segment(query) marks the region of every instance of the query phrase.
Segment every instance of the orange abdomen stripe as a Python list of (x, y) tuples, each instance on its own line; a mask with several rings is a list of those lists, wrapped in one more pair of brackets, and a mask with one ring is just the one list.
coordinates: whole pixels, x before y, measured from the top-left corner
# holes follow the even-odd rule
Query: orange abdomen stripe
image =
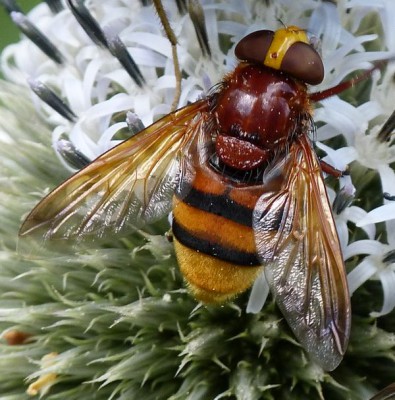
[(252, 266), (261, 265), (256, 255), (254, 235), (252, 228), (252, 210), (237, 203), (225, 194), (213, 194), (191, 188), (187, 196), (182, 199), (175, 196), (173, 211), (173, 233), (179, 242), (190, 248), (228, 262), (239, 265)]

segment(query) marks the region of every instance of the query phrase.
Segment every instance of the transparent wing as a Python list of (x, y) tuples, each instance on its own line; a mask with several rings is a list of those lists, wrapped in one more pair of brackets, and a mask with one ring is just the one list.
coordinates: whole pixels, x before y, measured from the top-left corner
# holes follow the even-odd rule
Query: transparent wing
[(347, 346), (350, 328), (350, 303), (344, 265), (341, 251), (319, 163), (307, 136), (301, 136), (295, 142), (284, 157), (273, 165), (264, 177), (264, 184), (267, 191), (261, 196), (254, 210), (253, 223), (256, 239), (257, 252), (265, 267), (265, 273), (275, 300), (298, 339), (315, 361), (327, 370), (333, 370), (340, 362)]
[(26, 218), (20, 230), (20, 236), (32, 236), (44, 239), (79, 239), (92, 234), (99, 238), (107, 233), (118, 232), (127, 225), (137, 226), (155, 221), (170, 211), (172, 196), (179, 180), (180, 171), (179, 166), (183, 150), (193, 137), (197, 129), (201, 129), (203, 119), (198, 116), (207, 111), (207, 101), (202, 100), (170, 114), (164, 117), (138, 134), (110, 150), (64, 182), (41, 201)]

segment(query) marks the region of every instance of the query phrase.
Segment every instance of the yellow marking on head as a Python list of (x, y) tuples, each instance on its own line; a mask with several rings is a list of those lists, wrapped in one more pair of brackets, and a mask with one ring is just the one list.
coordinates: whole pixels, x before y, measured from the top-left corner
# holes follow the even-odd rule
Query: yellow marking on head
[(308, 44), (309, 42), (306, 31), (298, 27), (294, 26), (290, 26), (288, 27), (279, 29), (275, 31), (273, 39), (265, 58), (263, 62), (265, 66), (278, 70), (280, 70), (281, 65), (286, 53), (293, 44), (297, 42), (302, 42)]

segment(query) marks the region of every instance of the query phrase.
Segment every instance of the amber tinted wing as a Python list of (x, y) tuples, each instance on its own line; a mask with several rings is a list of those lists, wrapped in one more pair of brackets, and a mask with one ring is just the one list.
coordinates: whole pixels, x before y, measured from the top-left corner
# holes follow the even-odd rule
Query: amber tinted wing
[(332, 370), (340, 363), (347, 345), (350, 327), (350, 303), (344, 265), (337, 235), (318, 160), (306, 135), (302, 136), (293, 143), (288, 152), (265, 173), (264, 184), (267, 191), (259, 200), (254, 211), (253, 222), (256, 238), (257, 252), (265, 267), (265, 273), (275, 300), (298, 339), (314, 360), (326, 370)]
[(91, 234), (100, 237), (107, 233), (118, 232), (127, 225), (139, 226), (157, 220), (170, 210), (172, 196), (179, 180), (180, 171), (179, 166), (182, 152), (197, 130), (201, 128), (202, 119), (198, 116), (207, 111), (207, 101), (202, 100), (164, 117), (135, 136), (115, 147), (104, 154), (60, 185), (40, 202), (27, 217), (20, 230), (20, 236), (31, 236), (47, 239), (64, 239), (73, 238), (80, 239)]

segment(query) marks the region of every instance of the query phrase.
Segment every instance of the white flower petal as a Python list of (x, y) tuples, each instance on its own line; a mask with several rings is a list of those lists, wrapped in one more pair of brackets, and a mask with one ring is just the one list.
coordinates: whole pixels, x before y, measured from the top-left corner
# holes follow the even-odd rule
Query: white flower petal
[(387, 237), (387, 241), (390, 246), (392, 246), (392, 250), (395, 250), (395, 220), (390, 220), (385, 223), (386, 227)]
[(107, 100), (100, 103), (96, 104), (86, 111), (85, 116), (87, 119), (92, 118), (98, 118), (104, 116), (108, 116), (120, 111), (124, 111), (133, 108), (134, 104), (133, 98), (129, 95), (122, 93), (118, 93), (120, 94), (115, 95), (111, 98)]
[(317, 131), (317, 140), (325, 140), (341, 134), (345, 137), (348, 144), (352, 145), (354, 141), (354, 135), (360, 130), (364, 131), (367, 126), (367, 121), (364, 115), (357, 108), (346, 102), (336, 97), (326, 99), (323, 103), (323, 106), (316, 111), (315, 120), (325, 122), (327, 125), (323, 128), (319, 128)]
[(113, 141), (112, 139), (117, 132), (122, 129), (127, 128), (127, 123), (125, 122), (121, 122), (113, 124), (109, 127), (109, 128), (104, 131), (102, 135), (98, 141), (99, 151), (101, 153), (103, 153), (108, 150), (115, 145), (119, 143), (119, 141)]
[(359, 106), (358, 109), (365, 117), (369, 121), (383, 114), (383, 110), (381, 106), (378, 102), (374, 101), (367, 101)]
[(346, 223), (343, 221), (340, 223), (336, 222), (336, 226), (340, 244), (342, 249), (342, 250), (346, 248), (348, 244), (349, 240), (349, 230)]
[[(382, 188), (383, 192), (386, 192), (395, 195), (395, 171), (389, 165), (385, 164), (378, 166), (378, 172), (380, 176)], [(388, 160), (388, 162), (392, 162), (395, 161), (395, 160)]]
[(169, 40), (165, 37), (154, 34), (147, 32), (133, 32), (128, 35), (129, 42), (133, 42), (160, 54), (164, 56), (171, 61), (172, 55), (171, 46)]
[(394, 63), (390, 63), (382, 74), (373, 74), (372, 84), (371, 99), (379, 103), (385, 115), (390, 116), (394, 109), (395, 99), (395, 84), (393, 78), (395, 71), (395, 67)]
[(356, 150), (352, 147), (346, 147), (340, 148), (335, 150), (321, 142), (318, 141), (315, 143), (317, 147), (326, 152), (327, 156), (323, 159), (334, 167), (342, 171), (343, 171), (347, 168), (348, 164), (355, 160), (357, 156)]
[(360, 240), (355, 242), (354, 242), (347, 246), (343, 253), (346, 260), (356, 255), (381, 255), (383, 250), (383, 244), (377, 241), (373, 240)]
[(325, 52), (322, 57), (324, 57), (333, 52), (337, 47), (340, 40), (342, 29), (343, 29), (340, 22), (339, 14), (333, 3), (323, 2), (314, 10), (309, 23), (308, 31), (314, 33), (317, 37), (321, 38), (321, 45)]
[(364, 217), (359, 220), (356, 224), (359, 227), (365, 226), (369, 224), (372, 224), (390, 220), (395, 218), (395, 203), (390, 203), (385, 205), (378, 207), (367, 213)]
[(367, 224), (362, 227), (362, 226), (358, 224), (366, 217), (368, 213), (364, 210), (359, 207), (353, 206), (352, 206), (345, 210), (345, 217), (350, 221), (356, 224), (357, 226), (362, 228), (368, 236), (369, 239), (373, 240), (375, 236), (376, 232), (376, 230), (374, 224)]
[(384, 298), (382, 309), (378, 312), (371, 312), (371, 317), (379, 317), (389, 313), (394, 309), (395, 305), (395, 274), (393, 270), (389, 266), (383, 270), (379, 273), (379, 277), (382, 285), (383, 290)]
[(77, 78), (69, 77), (70, 78), (65, 78), (63, 88), (64, 94), (71, 109), (78, 115), (83, 111), (89, 107), (90, 99), (88, 102), (86, 101), (84, 87), (81, 81)]
[(361, 263), (350, 272), (347, 276), (348, 283), (350, 295), (351, 296), (355, 291), (358, 288), (362, 285), (368, 280), (377, 272), (377, 268), (372, 259), (367, 256)]
[(92, 105), (92, 101), (95, 97), (94, 90), (96, 80), (98, 80), (99, 72), (102, 66), (102, 61), (99, 59), (95, 59), (88, 63), (86, 67), (83, 79), (84, 103), (85, 101), (86, 108), (88, 108)]
[(249, 313), (258, 313), (263, 307), (269, 293), (269, 286), (265, 277), (264, 271), (257, 278), (254, 283), (251, 291), (246, 311)]
[(391, 50), (395, 50), (395, 39), (393, 33), (393, 22), (395, 19), (395, 3), (391, 0), (378, 0), (374, 1), (364, 0), (351, 0), (348, 2), (348, 6), (353, 7), (365, 7), (365, 15), (369, 12), (379, 12), (380, 17), (383, 25), (386, 47)]

